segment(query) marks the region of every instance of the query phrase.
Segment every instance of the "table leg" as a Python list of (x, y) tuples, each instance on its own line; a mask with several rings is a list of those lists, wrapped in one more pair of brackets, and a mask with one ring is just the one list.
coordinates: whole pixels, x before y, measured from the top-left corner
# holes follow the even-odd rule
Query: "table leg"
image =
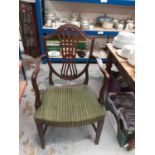
[(130, 139), (128, 144), (129, 144), (128, 148), (126, 149), (130, 150), (134, 148), (135, 148), (135, 136)]
[(107, 62), (106, 67), (106, 69), (110, 75), (111, 72), (112, 62), (112, 56), (110, 51), (108, 51)]

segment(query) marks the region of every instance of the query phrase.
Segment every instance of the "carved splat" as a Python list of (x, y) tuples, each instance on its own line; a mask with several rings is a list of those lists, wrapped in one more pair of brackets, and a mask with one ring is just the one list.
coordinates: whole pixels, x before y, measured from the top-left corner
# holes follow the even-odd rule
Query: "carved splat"
[(77, 32), (75, 28), (70, 28), (72, 29), (63, 29), (60, 31), (59, 32), (58, 37), (60, 41), (60, 48), (63, 59), (67, 59), (65, 60), (67, 61), (63, 62), (61, 70), (61, 75), (63, 76), (67, 76), (65, 77), (69, 76), (69, 77), (73, 76), (73, 77), (77, 75), (77, 70), (76, 65), (74, 59), (75, 61), (78, 45), (79, 41), (81, 37), (80, 33), (78, 31)]
[(81, 30), (81, 29), (76, 26), (67, 24), (62, 26), (57, 29), (55, 34), (52, 35), (48, 35), (44, 37), (44, 45), (47, 57), (48, 57), (48, 50), (46, 45), (46, 41), (49, 39), (58, 39), (60, 42), (60, 50), (62, 57), (62, 66), (59, 74), (52, 66), (51, 63), (48, 58), (47, 61), (50, 68), (50, 77), (49, 79), (51, 84), (53, 84), (52, 77), (52, 73), (54, 73), (59, 77), (63, 79), (72, 80), (76, 79), (84, 73), (85, 73), (86, 76), (84, 84), (88, 82), (88, 72), (89, 60), (86, 64), (86, 65), (83, 70), (79, 73), (77, 72), (76, 61), (76, 55), (78, 47), (79, 41), (85, 41), (88, 39), (92, 40), (91, 41), (90, 58), (92, 54), (94, 45), (94, 38), (86, 37), (84, 33)]

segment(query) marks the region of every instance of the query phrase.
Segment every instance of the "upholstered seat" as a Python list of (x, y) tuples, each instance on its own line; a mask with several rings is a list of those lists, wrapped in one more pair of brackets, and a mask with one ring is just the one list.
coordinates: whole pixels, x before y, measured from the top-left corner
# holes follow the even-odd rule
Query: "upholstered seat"
[(48, 124), (56, 126), (64, 126), (68, 127), (85, 125), (86, 124), (90, 124), (104, 118), (105, 112), (105, 108), (100, 104), (98, 102), (96, 94), (93, 91), (88, 85), (80, 85), (82, 86), (77, 86), (57, 87), (50, 87), (46, 90), (42, 99), (42, 104), (37, 110), (35, 115), (35, 119), (37, 122), (42, 121), (46, 122), (46, 124)]

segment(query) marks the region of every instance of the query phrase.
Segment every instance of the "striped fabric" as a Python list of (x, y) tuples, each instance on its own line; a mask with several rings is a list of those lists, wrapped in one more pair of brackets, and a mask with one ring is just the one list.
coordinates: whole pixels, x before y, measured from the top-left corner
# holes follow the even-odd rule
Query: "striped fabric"
[(86, 85), (82, 85), (80, 86), (60, 87), (50, 87), (46, 90), (42, 99), (42, 104), (37, 110), (35, 114), (35, 118), (36, 122), (45, 122), (50, 125), (57, 126), (62, 127), (60, 126), (70, 127), (75, 126), (79, 126), (92, 123), (97, 121), (103, 119), (105, 115), (105, 110), (98, 102), (96, 94), (91, 90), (91, 88)]

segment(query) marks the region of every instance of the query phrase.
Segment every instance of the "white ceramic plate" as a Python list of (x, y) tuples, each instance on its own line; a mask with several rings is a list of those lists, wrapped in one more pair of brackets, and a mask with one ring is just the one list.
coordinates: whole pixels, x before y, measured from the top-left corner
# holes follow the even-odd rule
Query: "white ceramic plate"
[(127, 59), (127, 61), (131, 66), (135, 67), (135, 63), (129, 59)]
[(123, 54), (121, 49), (117, 49), (119, 50), (116, 50), (117, 54), (122, 57), (127, 59), (128, 57), (124, 55)]
[(60, 52), (58, 51), (50, 51), (49, 50), (48, 55), (53, 57), (60, 56)]
[(119, 32), (118, 37), (120, 38), (118, 39), (125, 40), (135, 40), (135, 34), (130, 32)]
[(119, 48), (123, 48), (125, 45), (121, 43), (116, 41), (117, 40), (113, 40), (112, 44), (113, 44), (114, 47)]
[(120, 39), (119, 36), (117, 36), (113, 39), (115, 39), (115, 41), (125, 44), (135, 44), (135, 40), (131, 40), (130, 38), (130, 40)]

